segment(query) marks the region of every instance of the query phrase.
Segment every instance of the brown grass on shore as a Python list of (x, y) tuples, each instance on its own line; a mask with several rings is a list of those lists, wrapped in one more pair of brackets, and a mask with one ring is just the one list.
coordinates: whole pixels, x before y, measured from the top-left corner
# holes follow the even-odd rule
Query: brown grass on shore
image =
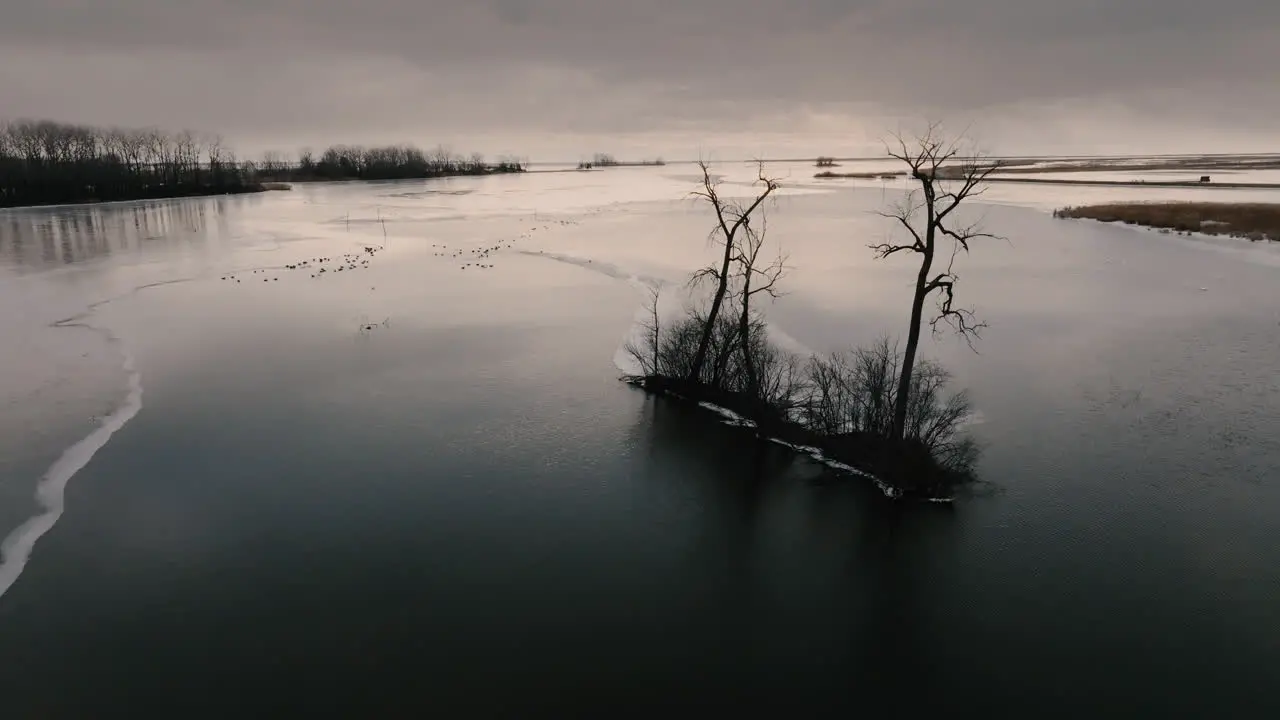
[(1056, 218), (1084, 218), (1107, 222), (1121, 222), (1177, 232), (1194, 232), (1244, 238), (1255, 241), (1280, 241), (1280, 204), (1246, 203), (1175, 202), (1171, 203), (1115, 203), (1063, 208), (1053, 212)]

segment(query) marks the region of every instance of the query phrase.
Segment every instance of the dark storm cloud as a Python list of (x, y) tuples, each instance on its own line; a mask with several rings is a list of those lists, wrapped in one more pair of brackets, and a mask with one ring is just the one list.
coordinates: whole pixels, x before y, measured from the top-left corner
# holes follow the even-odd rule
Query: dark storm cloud
[(1280, 3), (1273, 0), (834, 0), (643, 0), (475, 0), (464, 2), (393, 0), (111, 0), (8, 0), (0, 27), (0, 114), (51, 114), (94, 121), (196, 125), (239, 135), (335, 135), (358, 129), (380, 133), (629, 133), (781, 128), (799, 113), (859, 116), (980, 115), (993, 108), (1104, 107), (1164, 117), (1175, 108), (1186, 126), (1262, 129), (1278, 108)]

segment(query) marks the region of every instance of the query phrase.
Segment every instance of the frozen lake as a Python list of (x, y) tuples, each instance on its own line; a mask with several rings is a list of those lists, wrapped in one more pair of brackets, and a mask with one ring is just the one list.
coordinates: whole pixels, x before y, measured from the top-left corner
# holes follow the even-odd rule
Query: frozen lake
[[(259, 195), (0, 212), (0, 536), (7, 536), (0, 587), (0, 716), (112, 716), (153, 703), (170, 711), (309, 706), (319, 710), (575, 708), (624, 694), (737, 708), (939, 711), (1036, 716), (1276, 716), (1280, 707), (1270, 690), (1280, 677), (1280, 255), (1275, 246), (1180, 237), (1050, 217), (1054, 206), (1117, 199), (1280, 200), (1279, 192), (994, 185), (975, 209), (999, 236), (960, 260), (961, 296), (990, 326), (975, 354), (953, 336), (925, 340), (924, 353), (947, 363), (981, 412), (982, 488), (950, 507), (895, 507), (863, 480), (837, 477), (694, 410), (653, 400), (619, 382), (614, 358), (644, 300), (634, 280), (680, 281), (708, 259), (709, 212), (689, 198), (697, 168), (671, 166), (411, 182), (315, 184)], [(872, 212), (899, 197), (902, 181), (817, 181), (808, 163), (770, 168), (791, 181), (770, 214), (770, 236), (791, 254), (787, 294), (767, 312), (790, 348), (821, 351), (867, 343), (905, 327), (910, 261), (872, 259), (889, 226)], [(729, 185), (745, 188), (755, 168), (731, 164)]]

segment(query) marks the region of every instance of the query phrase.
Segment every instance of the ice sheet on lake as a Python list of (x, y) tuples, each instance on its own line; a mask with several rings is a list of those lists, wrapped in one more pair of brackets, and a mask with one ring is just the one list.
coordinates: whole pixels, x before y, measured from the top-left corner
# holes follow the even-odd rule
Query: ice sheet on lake
[(665, 279), (642, 273), (632, 273), (608, 262), (560, 253), (538, 251), (518, 250), (519, 254), (551, 260), (572, 265), (616, 279), (622, 280), (642, 288), (646, 288), (655, 284), (662, 285), (668, 283)]
[(123, 403), (101, 421), (98, 427), (86, 437), (65, 450), (40, 480), (36, 489), (36, 497), (41, 513), (29, 519), (8, 535), (0, 545), (0, 596), (7, 592), (20, 576), (37, 541), (54, 526), (63, 513), (65, 489), (71, 478), (89, 463), (98, 450), (105, 446), (114, 433), (126, 425), (141, 410), (143, 389), (140, 376), (132, 356), (115, 335), (104, 329), (84, 323), (82, 319), (90, 310), (82, 315), (54, 324), (58, 327), (84, 327), (104, 335), (110, 343), (118, 348), (122, 357), (122, 368), (127, 378), (128, 391)]
[(1162, 239), (1180, 244), (1186, 247), (1230, 255), (1246, 262), (1280, 268), (1280, 242), (1266, 240), (1256, 241), (1243, 238), (1197, 232), (1182, 234), (1175, 232), (1165, 232), (1160, 229), (1119, 222), (1104, 222), (1085, 218), (1064, 220), (1064, 221), (1105, 226), (1133, 232), (1162, 235)]

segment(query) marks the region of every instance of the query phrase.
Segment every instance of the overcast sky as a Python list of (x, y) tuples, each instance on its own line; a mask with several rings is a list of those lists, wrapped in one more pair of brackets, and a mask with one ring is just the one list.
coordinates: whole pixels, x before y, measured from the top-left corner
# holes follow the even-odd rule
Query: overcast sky
[(623, 156), (683, 157), (876, 152), (884, 132), (930, 118), (970, 132), (989, 151), (1000, 153), (1067, 153), (1280, 150), (1280, 0), (369, 0), (0, 0), (0, 117), (43, 117), (92, 123), (190, 128), (220, 133), (244, 153), (341, 142), (405, 141), (492, 153), (513, 152), (537, 160), (575, 160), (598, 149)]

